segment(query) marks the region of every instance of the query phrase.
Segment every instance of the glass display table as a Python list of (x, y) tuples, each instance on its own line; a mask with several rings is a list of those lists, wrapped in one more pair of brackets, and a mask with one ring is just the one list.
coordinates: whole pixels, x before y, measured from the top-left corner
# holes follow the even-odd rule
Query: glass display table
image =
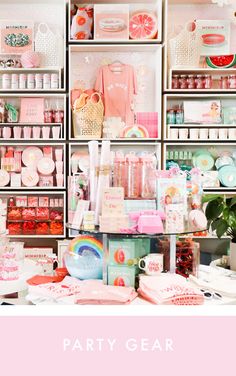
[(143, 238), (156, 239), (164, 237), (169, 237), (170, 246), (169, 251), (170, 263), (169, 270), (172, 274), (176, 272), (176, 246), (177, 236), (189, 235), (190, 236), (196, 233), (206, 231), (206, 228), (192, 228), (189, 226), (185, 227), (184, 231), (177, 233), (171, 233), (167, 232), (161, 233), (147, 234), (135, 232), (136, 233), (118, 232), (103, 232), (98, 229), (100, 228), (96, 226), (94, 230), (86, 230), (82, 228), (78, 228), (71, 224), (67, 224), (67, 227), (72, 230), (78, 233), (74, 235), (84, 235), (97, 236), (101, 236), (103, 244), (104, 257), (103, 268), (103, 280), (107, 285), (107, 267), (109, 252), (109, 242), (108, 244), (110, 238)]

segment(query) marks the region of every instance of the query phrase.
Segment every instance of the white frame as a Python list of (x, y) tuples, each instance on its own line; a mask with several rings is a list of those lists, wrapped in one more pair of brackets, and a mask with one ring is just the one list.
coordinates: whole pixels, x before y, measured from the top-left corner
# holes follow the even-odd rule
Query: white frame
[[(181, 147), (186, 146), (190, 149), (191, 145), (195, 148), (201, 148), (201, 146), (207, 148), (210, 146), (222, 147), (223, 146), (235, 146), (236, 149), (236, 140), (235, 142), (225, 143), (220, 143), (212, 142), (206, 143), (202, 142), (196, 143), (190, 142), (182, 144), (180, 143), (174, 142), (170, 141), (172, 142), (165, 142), (164, 146), (163, 155), (163, 161), (164, 171), (166, 168), (166, 156), (167, 148), (171, 146)], [(223, 194), (223, 193), (227, 194), (230, 192), (234, 192), (234, 190), (236, 195), (236, 185), (234, 188), (230, 187), (208, 188), (204, 188), (204, 193), (215, 193)]]
[[(216, 98), (220, 100), (227, 100), (227, 99), (231, 100), (236, 99), (236, 94), (218, 94), (214, 93), (202, 94), (204, 93), (198, 94), (192, 94), (186, 93), (180, 92), (182, 93), (171, 93), (164, 94), (163, 105), (163, 130), (164, 140), (173, 142), (176, 141), (180, 141), (189, 144), (194, 142), (199, 143), (206, 141), (210, 143), (218, 140), (205, 139), (205, 140), (199, 139), (195, 141), (190, 139), (182, 140), (179, 139), (175, 140), (168, 138), (169, 128), (191, 128), (196, 126), (198, 127), (209, 128), (213, 127), (218, 128), (224, 127), (229, 128), (235, 128), (234, 124), (230, 125), (226, 124), (187, 124), (167, 124), (167, 120), (166, 117), (168, 105), (168, 100), (174, 100), (176, 99), (182, 101), (188, 99), (199, 99), (197, 100)], [(233, 142), (235, 140), (219, 140), (217, 141), (223, 143), (228, 143), (229, 141)]]
[[(0, 98), (14, 98), (18, 100), (22, 97), (27, 98), (32, 98), (30, 97), (38, 98), (36, 97), (45, 98), (59, 98), (63, 100), (64, 119), (64, 123), (62, 124), (61, 125), (61, 136), (59, 139), (55, 139), (51, 138), (47, 139), (39, 138), (41, 139), (26, 139), (22, 138), (18, 139), (12, 138), (8, 139), (0, 138), (0, 143), (10, 142), (19, 141), (17, 142), (31, 141), (36, 142), (34, 141), (46, 142), (65, 141), (66, 139), (66, 135), (67, 113), (67, 108), (66, 104), (67, 100), (66, 95), (59, 92), (45, 93), (40, 92), (42, 93), (36, 91), (36, 93), (34, 93), (28, 94), (30, 93), (15, 95), (17, 94), (7, 93), (5, 92), (0, 94)], [(0, 127), (4, 127), (4, 126), (8, 127), (19, 126), (52, 126), (59, 123), (44, 123), (40, 124), (34, 123), (33, 124), (27, 123), (22, 123), (18, 122), (16, 123), (0, 123)]]
[(71, 23), (71, 16), (70, 18), (71, 10), (71, 4), (74, 3), (76, 4), (76, 0), (69, 1), (68, 8), (68, 42), (72, 44), (117, 44), (121, 43), (134, 44), (161, 44), (163, 41), (163, 12), (164, 0), (140, 0), (136, 1), (136, 0), (115, 0), (109, 2), (108, 0), (93, 0), (91, 4), (104, 4), (108, 3), (117, 4), (140, 4), (155, 5), (157, 13), (158, 19), (158, 38), (151, 40), (129, 40), (131, 39), (123, 40), (93, 40), (95, 39), (87, 40), (75, 40), (71, 39), (70, 29)]
[[(135, 52), (142, 52), (147, 51), (156, 53), (156, 58), (160, 67), (160, 70), (162, 70), (162, 46), (158, 44), (154, 45), (143, 45), (145, 44), (136, 45), (130, 46), (132, 45), (118, 44), (120, 45), (112, 44), (107, 45), (103, 44), (101, 45), (70, 45), (69, 48), (69, 105), (71, 102), (71, 69), (72, 53), (87, 52), (92, 52), (94, 53), (103, 51), (108, 52), (114, 52), (121, 51), (119, 52), (129, 53), (132, 49), (134, 53)], [(125, 142), (134, 140), (135, 143), (136, 140), (145, 141), (160, 141), (162, 136), (162, 128), (161, 124), (162, 120), (162, 90), (161, 79), (157, 79), (155, 89), (155, 95), (156, 99), (155, 102), (157, 104), (155, 110), (158, 114), (158, 138), (118, 138), (110, 141), (112, 142), (123, 141)], [(87, 140), (84, 138), (72, 138), (72, 123), (71, 108), (69, 108), (69, 141), (82, 141)], [(106, 140), (102, 138), (98, 140)], [(89, 140), (89, 138), (86, 139)]]
[(0, 190), (0, 199), (2, 195), (3, 197), (9, 196), (22, 195), (43, 196), (47, 195), (48, 196), (53, 195), (62, 196), (64, 205), (63, 208), (63, 218), (64, 216), (63, 225), (63, 234), (61, 235), (12, 235), (8, 235), (8, 237), (17, 239), (20, 238), (20, 239), (25, 238), (35, 238), (39, 237), (44, 239), (45, 238), (57, 239), (58, 238), (65, 238), (66, 234), (66, 224), (65, 220), (66, 216), (66, 199), (65, 192), (61, 191), (47, 191), (49, 192), (39, 191), (30, 192), (26, 190), (24, 191), (19, 191), (1, 192)]
[(38, 143), (34, 144), (34, 142), (28, 143), (10, 143), (6, 142), (8, 143), (4, 143), (4, 146), (10, 146), (14, 147), (19, 146), (23, 147), (24, 146), (35, 146), (39, 147), (48, 146), (56, 147), (60, 146), (63, 150), (63, 160), (64, 182), (63, 186), (59, 187), (55, 186), (51, 187), (41, 187), (37, 186), (33, 187), (23, 187), (25, 186), (18, 187), (14, 187), (10, 186), (0, 187), (0, 193), (1, 195), (1, 191), (11, 191), (11, 189), (22, 191), (26, 191), (31, 190), (33, 191), (38, 190), (42, 190), (42, 192), (48, 191), (52, 190), (57, 191), (65, 190), (66, 188), (67, 171), (66, 166), (66, 156), (67, 158), (66, 149), (66, 145), (63, 143), (58, 144), (54, 143), (49, 143), (49, 142), (42, 144), (44, 143)]
[[(60, 1), (63, 11), (63, 33), (62, 35), (64, 39), (63, 48), (63, 67), (53, 67), (53, 71), (60, 69), (62, 73), (63, 74), (59, 75), (61, 87), (59, 86), (60, 87), (56, 91), (61, 92), (65, 92), (66, 88), (66, 73), (67, 67), (66, 60), (67, 38), (66, 39), (67, 23), (67, 0), (51, 0), (50, 2), (51, 4), (56, 3), (57, 5)], [(32, 5), (32, 1), (30, 0), (18, 0), (17, 3), (30, 4), (31, 7)], [(48, 0), (35, 0), (34, 3), (43, 4), (48, 4)], [(16, 4), (16, 0), (8, 0), (9, 7), (12, 4)], [(18, 91), (14, 90), (14, 92), (19, 92), (23, 91), (27, 92), (31, 90), (30, 89), (26, 89), (26, 90), (19, 89)], [(42, 71), (46, 71), (51, 68), (49, 67), (44, 67), (46, 68), (42, 68)], [(29, 69), (30, 72), (34, 72), (36, 70), (34, 69)], [(45, 90), (46, 91), (55, 91), (54, 89), (49, 89), (51, 90)], [(20, 73), (21, 69), (16, 70)], [(2, 57), (3, 55), (4, 54), (0, 54)], [(45, 89), (41, 90), (43, 92)], [(10, 92), (13, 91), (12, 89)], [(2, 91), (1, 89), (0, 92)]]

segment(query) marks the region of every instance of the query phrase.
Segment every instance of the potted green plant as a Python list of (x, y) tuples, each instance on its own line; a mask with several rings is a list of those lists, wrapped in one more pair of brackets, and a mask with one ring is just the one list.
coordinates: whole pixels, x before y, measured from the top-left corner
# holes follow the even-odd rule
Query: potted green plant
[(216, 231), (217, 238), (221, 238), (223, 235), (227, 235), (231, 239), (230, 246), (230, 268), (236, 271), (236, 197), (231, 197), (220, 195), (208, 195), (203, 198), (203, 202), (207, 202), (206, 210), (205, 212), (208, 222), (209, 229), (211, 227), (212, 231)]

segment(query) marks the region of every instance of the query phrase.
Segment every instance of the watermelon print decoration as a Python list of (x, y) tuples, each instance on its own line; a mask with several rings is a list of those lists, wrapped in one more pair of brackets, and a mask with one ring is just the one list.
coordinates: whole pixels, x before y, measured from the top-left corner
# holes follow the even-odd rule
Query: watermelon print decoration
[(209, 67), (217, 69), (222, 69), (234, 67), (236, 64), (236, 55), (234, 54), (230, 55), (226, 55), (218, 56), (206, 57), (206, 62)]
[(135, 40), (140, 40), (153, 39), (157, 38), (158, 28), (158, 22), (157, 18), (155, 14), (151, 12), (140, 11), (131, 15), (129, 25), (129, 33), (130, 39)]

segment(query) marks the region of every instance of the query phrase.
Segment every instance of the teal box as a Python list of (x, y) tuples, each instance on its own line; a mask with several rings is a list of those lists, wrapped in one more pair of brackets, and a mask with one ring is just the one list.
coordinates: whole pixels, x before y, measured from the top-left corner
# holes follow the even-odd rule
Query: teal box
[(130, 260), (134, 260), (135, 258), (139, 258), (141, 253), (141, 249), (142, 243), (139, 241), (142, 239), (134, 239), (130, 238), (132, 239), (113, 239), (109, 240), (109, 264), (114, 265), (127, 265)]
[(118, 286), (127, 287), (135, 287), (136, 277), (138, 274), (138, 267), (134, 266), (127, 266), (109, 265), (108, 268), (108, 285)]
[(139, 239), (141, 243), (140, 246), (140, 257), (143, 257), (150, 253), (151, 243), (151, 239), (149, 238), (141, 238)]

